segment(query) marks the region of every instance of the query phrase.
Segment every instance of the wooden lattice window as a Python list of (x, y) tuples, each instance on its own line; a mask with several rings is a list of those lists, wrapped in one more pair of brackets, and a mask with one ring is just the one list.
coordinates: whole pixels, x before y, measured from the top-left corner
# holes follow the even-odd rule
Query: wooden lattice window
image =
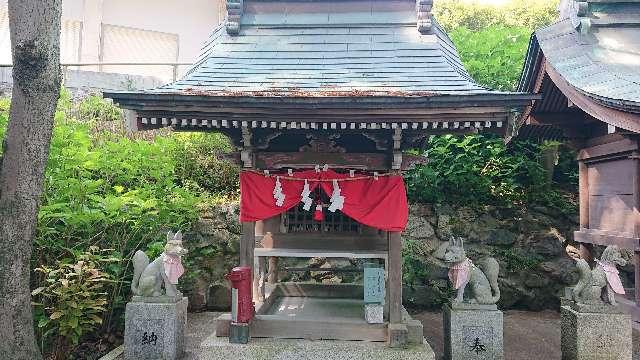
[(282, 216), (282, 231), (288, 233), (320, 232), (323, 233), (347, 233), (360, 234), (362, 230), (361, 224), (347, 216), (339, 210), (332, 213), (327, 210), (329, 199), (324, 193), (320, 192), (315, 194), (320, 197), (324, 205), (324, 221), (320, 222), (313, 219), (313, 215), (315, 210), (315, 202), (310, 211), (304, 210), (302, 203), (286, 212)]

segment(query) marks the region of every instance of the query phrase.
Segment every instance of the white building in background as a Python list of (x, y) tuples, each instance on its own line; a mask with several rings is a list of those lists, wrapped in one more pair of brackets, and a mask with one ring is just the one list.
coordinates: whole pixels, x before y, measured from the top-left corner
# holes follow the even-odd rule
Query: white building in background
[[(63, 0), (63, 6), (61, 30), (61, 60), (62, 64), (81, 63), (190, 63), (194, 62), (204, 42), (214, 27), (224, 20), (224, 0)], [(173, 66), (98, 65), (81, 67), (76, 69), (138, 75), (154, 76), (166, 81), (172, 80), (174, 73)], [(7, 0), (0, 0), (0, 64), (11, 64), (11, 54)], [(187, 70), (189, 66), (178, 66), (178, 75)]]

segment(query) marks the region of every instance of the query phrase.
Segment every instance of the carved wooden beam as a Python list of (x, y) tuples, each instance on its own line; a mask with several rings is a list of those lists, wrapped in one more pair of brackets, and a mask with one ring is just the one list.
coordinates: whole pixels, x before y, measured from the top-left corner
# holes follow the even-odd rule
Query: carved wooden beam
[(257, 136), (254, 140), (254, 146), (256, 149), (260, 149), (264, 150), (269, 148), (271, 141), (277, 138), (283, 134), (282, 130), (277, 132), (273, 132), (266, 134), (268, 135), (261, 136)]
[[(256, 153), (256, 167), (261, 169), (298, 168), (310, 168), (316, 165), (312, 160), (317, 160), (319, 164), (323, 164), (328, 163), (330, 167), (337, 168), (371, 170), (379, 170), (383, 171), (388, 170), (388, 156), (384, 154), (356, 153), (348, 154), (331, 154), (327, 156), (319, 154), (309, 156), (298, 153), (262, 153)], [(419, 155), (407, 154), (402, 154), (402, 161), (400, 170), (404, 171), (413, 169), (417, 165), (428, 164), (428, 158)], [(240, 151), (236, 151), (219, 155), (219, 159), (230, 162), (239, 166), (243, 166), (242, 156)]]
[(368, 139), (371, 140), (375, 143), (376, 149), (377, 150), (382, 150), (380, 151), (389, 150), (389, 143), (388, 134), (383, 133), (369, 132), (363, 132), (362, 135), (363, 136)]
[(335, 141), (340, 138), (341, 134), (335, 133), (333, 134), (320, 135), (318, 134), (309, 134), (305, 137), (310, 140), (307, 145), (302, 146), (299, 150), (299, 152), (307, 152), (330, 153), (345, 153), (347, 152), (345, 148), (337, 145)]
[(389, 170), (390, 160), (388, 154), (370, 153), (329, 153), (307, 152), (259, 152), (255, 154), (255, 167), (261, 169), (307, 168), (313, 168), (317, 165), (322, 165), (326, 164), (331, 168), (355, 169), (368, 170)]

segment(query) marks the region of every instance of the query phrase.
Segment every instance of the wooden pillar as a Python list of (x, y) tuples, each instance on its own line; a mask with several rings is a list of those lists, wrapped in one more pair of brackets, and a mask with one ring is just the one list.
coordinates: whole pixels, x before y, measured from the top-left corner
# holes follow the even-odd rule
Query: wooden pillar
[[(640, 152), (634, 151), (631, 156), (634, 159), (633, 162), (635, 168), (633, 185), (634, 199), (635, 203), (633, 216), (635, 221), (634, 228), (635, 236), (640, 238)], [(640, 311), (638, 308), (640, 307), (640, 244), (636, 244), (636, 248), (634, 249), (634, 270), (635, 268), (634, 277), (634, 295), (636, 306), (636, 313)]]
[(635, 298), (636, 306), (639, 307), (640, 305), (640, 251), (635, 251)]
[(240, 240), (240, 266), (248, 266), (253, 268), (253, 259), (255, 243), (255, 222), (242, 222), (242, 234)]
[(389, 276), (388, 280), (389, 298), (389, 320), (391, 324), (401, 323), (402, 319), (402, 240), (400, 232), (388, 232), (388, 252)]
[(584, 161), (579, 160), (578, 164), (579, 166), (579, 210), (580, 228), (581, 230), (589, 228), (589, 193), (588, 172), (588, 168)]
[[(640, 152), (634, 151), (631, 155), (635, 169), (633, 180), (634, 206), (633, 212), (634, 228), (634, 234), (636, 237), (640, 237)], [(636, 248), (634, 249), (634, 254), (635, 282), (635, 290), (636, 313), (640, 311), (638, 308), (640, 307), (640, 244), (636, 244)]]
[(267, 282), (270, 284), (274, 284), (278, 282), (278, 268), (279, 258), (275, 257), (269, 257), (268, 262), (268, 269)]
[[(580, 160), (578, 161), (579, 169), (579, 212), (580, 230), (585, 230), (589, 228), (589, 195), (588, 168), (584, 161)], [(592, 244), (588, 244), (580, 243), (580, 257), (591, 264), (593, 262), (592, 249)]]

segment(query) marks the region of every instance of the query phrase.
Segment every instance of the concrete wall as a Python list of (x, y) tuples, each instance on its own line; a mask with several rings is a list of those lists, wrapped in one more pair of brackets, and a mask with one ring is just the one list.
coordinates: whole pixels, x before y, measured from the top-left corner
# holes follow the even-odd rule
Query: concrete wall
[[(166, 34), (178, 41), (176, 55), (168, 56), (174, 62), (192, 63), (197, 57), (202, 45), (216, 25), (224, 20), (224, 0), (63, 0), (62, 22), (81, 24), (75, 27), (76, 34), (62, 34), (62, 43), (66, 37), (74, 36), (81, 41), (75, 43), (67, 42), (71, 46), (77, 46), (74, 55), (62, 62), (78, 62), (89, 63), (100, 62), (104, 59), (103, 48), (103, 27), (108, 25)], [(140, 51), (139, 47), (123, 43), (117, 54), (110, 54), (107, 61), (114, 62), (167, 62), (167, 57), (161, 58), (152, 52)], [(10, 44), (3, 40), (3, 34), (8, 35), (8, 24), (0, 20), (0, 53), (10, 53)], [(130, 37), (140, 36), (140, 39), (131, 39), (131, 43), (145, 44), (150, 33), (143, 34), (139, 31), (132, 31)], [(149, 75), (149, 70), (132, 67), (123, 67), (123, 72), (131, 74)], [(115, 72), (113, 68), (83, 67), (84, 70)], [(0, 0), (0, 12), (6, 14), (7, 0)], [(180, 68), (180, 73), (186, 70), (185, 66)], [(3, 58), (4, 63), (10, 57)], [(167, 71), (161, 73), (166, 76)]]
[[(63, 74), (64, 80), (64, 86), (70, 91), (74, 98), (82, 98), (88, 94), (110, 90), (111, 91), (125, 91), (157, 88), (167, 82), (154, 77), (126, 74), (111, 73), (80, 70), (66, 69)], [(12, 68), (0, 68), (0, 97), (10, 97), (12, 90)]]
[(174, 34), (178, 35), (180, 47), (178, 61), (183, 62), (193, 62), (198, 55), (203, 43), (213, 29), (220, 21), (217, 7), (219, 0), (140, 0), (136, 1), (126, 0), (104, 0), (102, 22), (106, 24), (130, 27)]

